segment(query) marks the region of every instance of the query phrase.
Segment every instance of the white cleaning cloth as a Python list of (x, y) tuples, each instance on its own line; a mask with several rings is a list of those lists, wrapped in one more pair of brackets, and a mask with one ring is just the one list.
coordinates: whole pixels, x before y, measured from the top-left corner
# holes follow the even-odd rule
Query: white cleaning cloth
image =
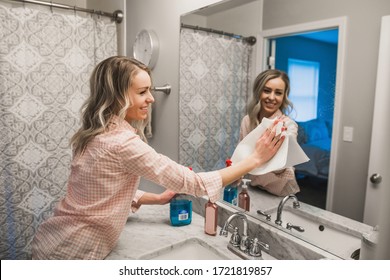
[[(276, 135), (281, 133), (287, 137), (274, 157), (261, 167), (253, 170), (248, 173), (254, 175), (260, 175), (289, 167), (305, 162), (309, 161), (309, 159), (297, 142), (295, 136), (290, 132), (289, 134), (289, 125), (291, 130), (291, 126), (295, 125), (291, 122), (286, 124), (287, 130), (282, 132), (281, 129), (283, 125), (281, 122), (276, 126)], [(274, 120), (265, 118), (263, 118), (263, 121), (240, 142), (236, 148), (231, 158), (233, 164), (237, 163), (250, 155), (254, 151), (256, 142), (261, 136), (267, 128), (272, 126)]]

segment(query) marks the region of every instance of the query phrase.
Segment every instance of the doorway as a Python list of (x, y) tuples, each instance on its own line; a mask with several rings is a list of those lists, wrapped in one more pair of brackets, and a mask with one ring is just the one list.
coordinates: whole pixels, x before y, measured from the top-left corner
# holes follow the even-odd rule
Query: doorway
[(290, 98), (295, 108), (290, 117), (299, 124), (298, 141), (303, 149), (310, 158), (309, 162), (295, 166), (298, 183), (301, 187), (301, 192), (297, 194), (301, 201), (327, 210), (332, 211), (335, 163), (337, 152), (337, 145), (339, 121), (339, 114), (337, 110), (340, 106), (342, 66), (344, 59), (344, 44), (345, 22), (344, 18), (329, 20), (270, 30), (264, 30), (259, 41), (263, 40), (263, 69), (276, 68), (289, 74), (291, 85)]

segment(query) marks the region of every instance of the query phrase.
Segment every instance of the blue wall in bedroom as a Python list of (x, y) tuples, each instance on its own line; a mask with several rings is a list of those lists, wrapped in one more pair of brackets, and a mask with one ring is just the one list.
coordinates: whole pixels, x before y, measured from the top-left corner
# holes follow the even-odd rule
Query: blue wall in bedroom
[(275, 68), (288, 72), (288, 58), (304, 60), (315, 61), (320, 63), (320, 71), (319, 90), (317, 114), (318, 118), (332, 122), (333, 122), (334, 98), (337, 58), (337, 44), (325, 43), (315, 40), (309, 39), (299, 36), (289, 36), (289, 37), (276, 38), (276, 63)]

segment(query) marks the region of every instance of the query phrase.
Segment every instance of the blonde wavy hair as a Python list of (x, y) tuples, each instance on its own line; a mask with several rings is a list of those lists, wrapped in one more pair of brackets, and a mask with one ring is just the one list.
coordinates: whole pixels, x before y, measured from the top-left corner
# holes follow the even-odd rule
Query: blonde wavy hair
[[(141, 71), (145, 71), (151, 76), (150, 69), (145, 65), (134, 59), (123, 56), (113, 56), (102, 61), (95, 67), (90, 78), (90, 95), (82, 107), (81, 112), (81, 126), (78, 131), (74, 134), (70, 141), (74, 155), (81, 154), (91, 139), (105, 131), (108, 125), (110, 118), (115, 115), (125, 120), (127, 109), (132, 106), (130, 99), (127, 93), (132, 84), (133, 77)], [(144, 131), (149, 119), (139, 121), (134, 121), (130, 124), (136, 129), (138, 134), (143, 141), (147, 142)]]
[(288, 97), (290, 90), (290, 81), (288, 76), (285, 72), (278, 70), (274, 69), (270, 69), (262, 72), (257, 76), (254, 82), (253, 87), (253, 94), (248, 106), (247, 110), (250, 121), (250, 131), (257, 127), (262, 120), (259, 120), (259, 116), (261, 108), (260, 96), (264, 89), (264, 88), (268, 81), (276, 78), (280, 78), (284, 81), (285, 85), (285, 90), (282, 104), (280, 108), (283, 114), (287, 115), (291, 113), (293, 109), (293, 105)]

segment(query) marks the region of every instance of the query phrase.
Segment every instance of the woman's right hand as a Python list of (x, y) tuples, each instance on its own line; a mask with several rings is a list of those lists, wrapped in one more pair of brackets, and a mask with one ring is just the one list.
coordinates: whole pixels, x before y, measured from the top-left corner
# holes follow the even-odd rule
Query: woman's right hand
[[(256, 143), (255, 149), (253, 155), (259, 160), (258, 167), (259, 167), (271, 159), (277, 152), (281, 146), (285, 138), (285, 136), (281, 133), (278, 135), (276, 135), (276, 127), (279, 123), (284, 121), (281, 119), (277, 119), (270, 127), (266, 129), (266, 130)], [(283, 132), (286, 128), (282, 126), (282, 130)]]
[(270, 128), (266, 130), (256, 143), (255, 149), (251, 155), (245, 159), (239, 162), (235, 163), (233, 161), (233, 165), (219, 170), (222, 180), (222, 185), (226, 186), (239, 179), (255, 168), (259, 168), (273, 157), (279, 149), (283, 142), (286, 137), (281, 133), (276, 136), (276, 125), (281, 121), (276, 120)]

